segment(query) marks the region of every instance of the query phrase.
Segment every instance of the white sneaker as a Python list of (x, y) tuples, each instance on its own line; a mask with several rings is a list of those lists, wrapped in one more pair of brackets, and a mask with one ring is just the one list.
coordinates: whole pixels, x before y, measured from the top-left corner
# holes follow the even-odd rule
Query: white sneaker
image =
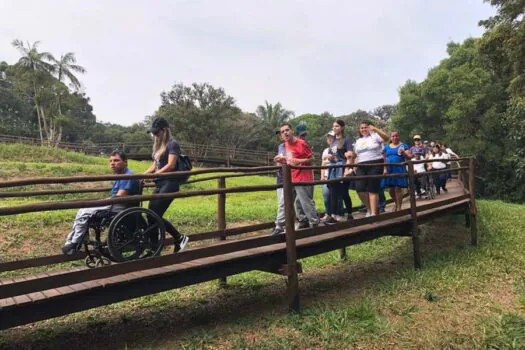
[(371, 212), (367, 210), (365, 217), (370, 217), (371, 216)]
[(346, 221), (346, 218), (340, 215), (335, 215), (335, 220), (339, 222), (343, 222)]

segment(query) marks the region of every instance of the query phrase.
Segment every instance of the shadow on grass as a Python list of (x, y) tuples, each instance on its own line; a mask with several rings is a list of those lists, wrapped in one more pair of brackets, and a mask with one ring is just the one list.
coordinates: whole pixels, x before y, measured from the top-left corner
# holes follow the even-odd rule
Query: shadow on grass
[[(327, 329), (318, 317), (308, 317), (321, 313), (325, 315), (324, 319), (343, 328), (350, 322), (360, 324), (360, 328), (351, 333), (343, 333), (336, 335), (350, 341), (360, 333), (372, 331), (381, 325), (376, 313), (365, 303), (341, 312), (328, 311), (324, 303), (336, 304), (339, 296), (363, 295), (363, 291), (375, 291), (403, 278), (412, 272), (412, 244), (410, 239), (398, 238), (404, 240), (391, 254), (378, 256), (374, 261), (365, 263), (353, 262), (352, 257), (333, 266), (316, 268), (301, 275), (300, 288), (303, 314), (286, 317), (285, 278), (271, 275), (253, 284), (233, 278), (232, 284), (224, 289), (213, 287), (200, 291), (196, 288), (197, 298), (189, 297), (182, 301), (173, 295), (176, 290), (144, 298), (159, 298), (160, 302), (145, 308), (133, 306), (133, 301), (117, 304), (117, 311), (101, 308), (68, 316), (59, 322), (53, 324), (53, 320), (15, 328), (0, 333), (0, 348), (5, 349), (91, 348), (110, 349), (141, 346), (152, 347), (166, 340), (174, 341), (178, 339), (182, 341), (205, 335), (211, 342), (220, 328), (238, 325), (268, 324), (275, 317), (282, 317), (305, 333), (322, 336)], [(463, 255), (468, 241), (463, 219), (455, 217), (437, 220), (432, 224), (422, 227), (423, 241), (423, 260), (444, 254), (451, 257)], [(390, 242), (377, 241), (378, 245)], [(200, 342), (190, 341), (197, 346)], [(304, 317), (305, 322), (299, 322)]]

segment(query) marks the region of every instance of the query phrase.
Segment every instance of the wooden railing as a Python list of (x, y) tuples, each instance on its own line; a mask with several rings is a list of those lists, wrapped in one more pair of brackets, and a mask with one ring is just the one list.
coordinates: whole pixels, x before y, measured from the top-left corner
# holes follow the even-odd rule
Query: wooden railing
[[(191, 171), (192, 175), (222, 172), (205, 180), (217, 179), (217, 189), (173, 193), (153, 194), (106, 199), (44, 202), (0, 208), (0, 216), (34, 212), (98, 206), (168, 198), (178, 198), (200, 196), (217, 196), (217, 230), (190, 235), (191, 241), (219, 239), (216, 243), (200, 246), (184, 252), (107, 266), (91, 270), (72, 270), (54, 275), (48, 275), (0, 284), (0, 299), (78, 283), (113, 277), (138, 271), (170, 266), (202, 258), (218, 258), (229, 254), (264, 248), (280, 243), (285, 243), (285, 262), (268, 255), (261, 256), (259, 269), (285, 275), (287, 279), (287, 296), (290, 310), (298, 311), (300, 307), (298, 277), (301, 267), (298, 258), (318, 254), (334, 247), (343, 248), (348, 244), (355, 244), (385, 235), (408, 236), (412, 238), (415, 268), (421, 268), (419, 225), (436, 214), (461, 211), (464, 203), (468, 203), (467, 217), (470, 224), (472, 245), (477, 243), (475, 193), (475, 163), (473, 158), (459, 158), (460, 166), (454, 169), (431, 171), (424, 174), (415, 174), (412, 161), (398, 164), (408, 166), (407, 174), (397, 174), (370, 176), (361, 176), (303, 183), (292, 183), (291, 170), (297, 168), (289, 165), (253, 168), (220, 168)], [(403, 210), (326, 226), (322, 226), (296, 231), (293, 198), (294, 187), (335, 183), (335, 182), (386, 177), (408, 177), (410, 207)], [(281, 185), (267, 185), (227, 187), (226, 178), (234, 176), (251, 176), (260, 172), (282, 169), (286, 224), (286, 234), (277, 237), (265, 236), (250, 237), (242, 240), (228, 241), (228, 237), (270, 228), (274, 226), (272, 222), (227, 229), (226, 206), (227, 194), (261, 191), (275, 191)], [(420, 176), (428, 176), (459, 171), (465, 194), (445, 200), (416, 206), (415, 179)], [(56, 183), (67, 183), (90, 182), (126, 179), (176, 178), (186, 173), (177, 172), (157, 175), (116, 175), (28, 179), (0, 182), (0, 188), (14, 188), (22, 186)], [(0, 272), (49, 265), (84, 258), (83, 253), (72, 256), (56, 255), (0, 263)], [(234, 265), (221, 273), (214, 271), (210, 276), (220, 276), (220, 284), (226, 284), (226, 275), (251, 269), (250, 265)], [(332, 232), (357, 229), (357, 233), (328, 236)], [(345, 166), (346, 165), (325, 167), (301, 167), (301, 169), (322, 169)], [(5, 325), (21, 324), (13, 321), (4, 321)], [(39, 318), (28, 313), (27, 320)], [(32, 190), (31, 195), (37, 196), (43, 194)], [(63, 313), (52, 311), (48, 313), (55, 316)], [(387, 164), (375, 164), (374, 166), (391, 165)], [(354, 165), (361, 168), (368, 165)], [(306, 240), (315, 236), (316, 240)], [(113, 300), (123, 300), (122, 296)], [(320, 247), (316, 242), (323, 242)]]

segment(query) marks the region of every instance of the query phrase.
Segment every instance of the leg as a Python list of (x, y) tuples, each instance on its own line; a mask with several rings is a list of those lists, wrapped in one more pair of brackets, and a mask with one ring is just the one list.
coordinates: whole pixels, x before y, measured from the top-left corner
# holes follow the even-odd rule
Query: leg
[(295, 191), (294, 208), (296, 215), (297, 218), (300, 223), (302, 222), (306, 222), (308, 221), (308, 217), (307, 219), (305, 212), (297, 195), (297, 191)]
[(379, 211), (380, 213), (385, 211), (386, 203), (386, 198), (384, 192), (384, 187), (380, 187), (379, 194)]
[(378, 215), (378, 193), (374, 193), (370, 192), (367, 194), (369, 195), (370, 211), (372, 216), (377, 215)]
[(297, 196), (308, 220), (311, 225), (318, 225), (319, 221), (319, 217), (313, 200), (313, 190), (314, 190), (313, 186), (297, 186), (296, 189)]
[(402, 193), (402, 188), (400, 187), (395, 187), (395, 198), (397, 205), (397, 207), (398, 211), (402, 209), (402, 198), (403, 200)]
[(332, 212), (331, 207), (331, 185), (325, 184), (323, 185), (322, 186), (322, 193), (324, 202), (325, 210), (327, 216), (331, 216)]
[(389, 192), (390, 196), (394, 201), (394, 211), (396, 211), (398, 210), (396, 196), (395, 192), (395, 188), (393, 187), (389, 187)]
[(277, 189), (278, 208), (275, 223), (275, 227), (272, 232), (272, 235), (278, 235), (284, 232), (285, 222), (285, 211), (284, 196), (284, 192), (282, 188)]
[[(184, 249), (184, 248), (188, 241), (187, 235), (182, 235), (169, 221), (163, 218), (164, 214), (169, 207), (173, 200), (173, 198), (167, 199), (153, 200), (149, 202), (149, 206), (148, 208), (154, 212), (162, 218), (167, 232), (174, 238), (175, 252)], [(156, 187), (153, 193), (155, 194), (160, 193), (171, 193), (178, 192), (179, 186), (177, 182), (168, 180), (157, 181)]]

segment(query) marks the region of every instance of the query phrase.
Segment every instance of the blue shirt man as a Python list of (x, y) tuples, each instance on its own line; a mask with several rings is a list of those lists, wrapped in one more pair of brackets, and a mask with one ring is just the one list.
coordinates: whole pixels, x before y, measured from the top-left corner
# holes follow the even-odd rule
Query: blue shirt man
[[(79, 249), (82, 242), (89, 229), (89, 219), (98, 212), (106, 210), (118, 211), (123, 209), (125, 205), (110, 205), (108, 206), (89, 208), (83, 208), (78, 211), (74, 220), (72, 230), (67, 236), (65, 244), (62, 248), (63, 253), (67, 255), (71, 255)], [(112, 188), (112, 197), (115, 197), (140, 194), (140, 184), (138, 180), (122, 179), (114, 181)], [(127, 168), (127, 155), (123, 152), (115, 151), (110, 154), (109, 166), (114, 174), (123, 175), (133, 174), (133, 172)]]

